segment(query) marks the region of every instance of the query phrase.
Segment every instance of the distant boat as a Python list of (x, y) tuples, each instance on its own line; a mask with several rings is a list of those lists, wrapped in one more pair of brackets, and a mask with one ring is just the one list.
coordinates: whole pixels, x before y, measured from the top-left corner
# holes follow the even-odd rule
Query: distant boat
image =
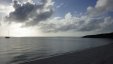
[(6, 36), (4, 37), (8, 39), (9, 37), (10, 39), (9, 34), (9, 29), (8, 32), (8, 36)]
[(4, 37), (7, 38), (11, 38), (9, 37)]

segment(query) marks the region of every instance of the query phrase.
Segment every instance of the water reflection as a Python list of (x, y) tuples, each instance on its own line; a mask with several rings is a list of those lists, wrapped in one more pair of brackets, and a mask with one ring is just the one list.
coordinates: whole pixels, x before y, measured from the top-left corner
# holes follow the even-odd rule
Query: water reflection
[(19, 64), (19, 63), (28, 61), (32, 60), (39, 59), (52, 56), (57, 55), (64, 53), (77, 51), (89, 48), (96, 47), (104, 45), (111, 43), (113, 43), (113, 40), (109, 39), (96, 39), (90, 38), (92, 39), (87, 38), (89, 39), (85, 38), (12, 38), (8, 39), (0, 38), (0, 63), (3, 64)]

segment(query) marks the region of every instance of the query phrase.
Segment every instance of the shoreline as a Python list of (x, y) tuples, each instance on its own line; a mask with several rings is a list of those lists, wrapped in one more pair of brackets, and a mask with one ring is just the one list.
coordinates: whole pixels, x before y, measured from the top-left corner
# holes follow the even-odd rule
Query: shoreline
[(109, 44), (107, 45), (106, 45), (99, 47), (89, 49), (77, 52), (68, 53), (63, 55), (56, 56), (48, 58), (38, 60), (22, 63), (19, 64), (113, 64), (113, 60), (112, 62), (113, 56), (113, 44)]
[(105, 33), (101, 34), (89, 35), (84, 36), (81, 38), (106, 38), (113, 39), (113, 32), (111, 33)]

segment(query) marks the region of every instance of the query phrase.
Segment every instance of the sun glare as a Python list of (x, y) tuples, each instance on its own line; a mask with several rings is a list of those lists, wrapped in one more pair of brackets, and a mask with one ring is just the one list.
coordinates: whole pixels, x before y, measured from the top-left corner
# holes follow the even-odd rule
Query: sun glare
[(3, 29), (5, 27), (7, 29), (3, 31), (0, 33), (4, 36), (8, 36), (17, 37), (31, 37), (34, 36), (32, 37), (38, 36), (42, 36), (41, 32), (37, 30), (39, 29), (32, 27), (26, 27), (22, 28), (21, 25), (22, 24), (11, 24), (10, 26), (3, 26)]
[(17, 28), (9, 31), (9, 35), (14, 36), (22, 37), (23, 36), (29, 36), (33, 35), (33, 31), (29, 30), (31, 29), (23, 28)]

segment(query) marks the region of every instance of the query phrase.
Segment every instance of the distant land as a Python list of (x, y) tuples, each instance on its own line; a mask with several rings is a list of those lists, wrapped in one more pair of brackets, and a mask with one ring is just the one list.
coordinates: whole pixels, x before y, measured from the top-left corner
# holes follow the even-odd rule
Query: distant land
[(102, 34), (90, 35), (83, 36), (83, 38), (113, 38), (113, 32), (111, 33), (106, 33)]

